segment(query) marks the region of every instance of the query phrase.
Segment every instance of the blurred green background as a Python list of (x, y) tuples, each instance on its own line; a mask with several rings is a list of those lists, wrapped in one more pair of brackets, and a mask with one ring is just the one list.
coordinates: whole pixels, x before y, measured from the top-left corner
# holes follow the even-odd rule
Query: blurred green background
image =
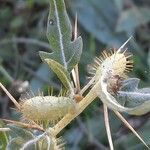
[[(132, 39), (127, 45), (128, 50), (133, 53), (134, 64), (134, 68), (130, 75), (132, 77), (136, 77), (141, 79), (140, 87), (150, 86), (150, 0), (66, 0), (66, 6), (73, 28), (76, 12), (78, 16), (78, 35), (82, 36), (84, 44), (82, 57), (79, 65), (81, 85), (84, 86), (87, 81), (86, 77), (88, 77), (87, 69), (87, 65), (92, 63), (95, 56), (99, 56), (102, 50), (120, 47), (130, 36), (134, 36)], [(46, 37), (46, 27), (49, 8), (49, 0), (0, 0), (0, 80), (14, 96), (17, 99), (28, 90), (36, 93), (43, 90), (46, 95), (48, 87), (54, 87), (54, 91), (57, 93), (61, 87), (57, 78), (40, 59), (38, 52), (39, 50), (48, 51), (50, 46)], [(103, 111), (102, 103), (98, 100), (90, 105), (85, 111), (64, 130), (62, 134), (67, 143), (66, 147), (70, 150), (102, 150), (109, 149), (109, 147), (103, 119)], [(117, 118), (110, 110), (110, 121), (113, 139), (116, 150), (142, 150), (146, 149), (143, 145)], [(150, 144), (150, 115), (148, 114), (144, 116), (138, 117), (124, 115), (128, 120), (137, 130), (146, 142)], [(0, 113), (1, 117), (9, 118), (13, 119), (18, 118), (16, 114), (8, 109), (9, 106), (14, 107), (10, 103), (6, 95), (0, 91)]]

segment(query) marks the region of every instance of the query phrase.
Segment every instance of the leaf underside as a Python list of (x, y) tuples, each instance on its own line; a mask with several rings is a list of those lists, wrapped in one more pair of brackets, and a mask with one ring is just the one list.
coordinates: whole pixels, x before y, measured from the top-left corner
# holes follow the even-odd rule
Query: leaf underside
[(138, 85), (140, 80), (137, 78), (130, 78), (128, 79), (123, 82), (122, 90), (118, 92), (117, 99), (118, 102), (122, 105), (127, 108), (130, 108), (132, 114), (138, 115), (142, 114), (140, 115), (150, 112), (150, 88), (146, 88), (138, 89)]
[(126, 80), (125, 80), (123, 84), (122, 90), (120, 92), (119, 90), (118, 97), (117, 95), (118, 100), (122, 101), (122, 104), (126, 107), (134, 107), (139, 105), (147, 101), (150, 101), (150, 88), (146, 88), (138, 89), (138, 85), (140, 80), (137, 78), (130, 78)]
[[(10, 136), (11, 134), (11, 139), (8, 144), (6, 148), (8, 150), (17, 149), (15, 150), (22, 148), (22, 147), (25, 143), (35, 137), (34, 136), (30, 131), (29, 131), (25, 129), (23, 129), (19, 127), (15, 126), (11, 124), (6, 125), (11, 129)], [(36, 144), (33, 144), (29, 147), (28, 148), (29, 150), (36, 149)]]

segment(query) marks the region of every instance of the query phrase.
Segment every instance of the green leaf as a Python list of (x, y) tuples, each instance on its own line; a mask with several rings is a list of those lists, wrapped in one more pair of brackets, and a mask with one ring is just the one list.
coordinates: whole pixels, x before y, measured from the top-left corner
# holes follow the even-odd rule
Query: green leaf
[(124, 81), (123, 85), (122, 90), (118, 92), (118, 97), (116, 98), (120, 99), (120, 100), (125, 102), (124, 105), (126, 107), (134, 107), (139, 105), (147, 101), (150, 101), (150, 88), (146, 88), (138, 89), (138, 85), (140, 80), (137, 78), (131, 78), (129, 79)]
[[(118, 139), (116, 139), (114, 143), (115, 143), (116, 149), (117, 150), (123, 149), (127, 150), (125, 149), (130, 150), (138, 150), (136, 149), (143, 150), (147, 150), (147, 148), (140, 142), (139, 141), (139, 140), (134, 134), (130, 133), (126, 135), (122, 134), (121, 135)], [(141, 136), (144, 141), (149, 145), (150, 143), (149, 137), (150, 133), (149, 127), (150, 121), (149, 121), (143, 126), (141, 126), (143, 127), (139, 129), (138, 132)]]
[[(0, 149), (6, 149), (7, 144), (8, 140), (7, 134), (4, 132), (0, 132)], [(0, 127), (3, 127), (3, 123), (4, 122), (0, 121)]]
[[(9, 143), (8, 142), (7, 149), (10, 150), (14, 149), (18, 150), (28, 141), (34, 138), (34, 136), (31, 132), (27, 130), (16, 126), (11, 124), (6, 125), (11, 129), (10, 134), (11, 138), (12, 138)], [(34, 149), (32, 150), (36, 149), (36, 144), (34, 144), (30, 146), (30, 149)]]
[(67, 70), (60, 64), (58, 62), (51, 59), (45, 59), (46, 62), (49, 66), (56, 74), (63, 84), (67, 89), (72, 89), (70, 76), (69, 75)]
[(52, 53), (49, 53), (41, 51), (39, 53), (43, 61), (46, 59), (52, 59), (60, 63), (64, 68), (70, 72), (78, 62), (79, 62), (82, 51), (82, 39), (83, 38), (79, 37), (73, 41), (71, 41), (72, 35), (72, 28), (66, 10), (65, 5), (63, 0), (50, 0), (50, 10), (47, 25), (47, 37), (53, 51)]
[[(20, 137), (15, 138), (11, 139), (7, 146), (7, 150), (20, 150), (22, 147), (27, 141)], [(25, 150), (36, 150), (36, 149), (35, 145), (31, 145)]]
[(118, 32), (125, 31), (129, 33), (133, 33), (136, 28), (137, 27), (144, 24), (148, 23), (150, 20), (150, 9), (147, 7), (133, 7), (121, 13), (120, 17), (118, 21), (117, 28), (116, 28)]
[(116, 99), (118, 100), (116, 102), (122, 101), (124, 102), (123, 106), (124, 106), (123, 108), (121, 104), (120, 106), (124, 109), (125, 109), (125, 112), (134, 115), (142, 115), (147, 113), (150, 112), (150, 88), (146, 88), (138, 89), (138, 85), (140, 80), (136, 78), (131, 78), (124, 81), (122, 89), (126, 90), (124, 91), (119, 91)]
[(18, 138), (18, 136), (28, 140), (29, 139), (33, 138), (34, 137), (32, 133), (31, 132), (27, 130), (11, 124), (8, 124), (7, 127), (9, 127), (11, 130), (10, 135), (14, 136), (12, 137), (17, 136)]
[(0, 149), (5, 149), (8, 141), (7, 136), (5, 132), (0, 132)]
[[(98, 96), (102, 101), (105, 104), (111, 109), (115, 111), (124, 112), (125, 112), (132, 115), (142, 115), (147, 113), (150, 112), (150, 104), (149, 93), (149, 89), (145, 90), (144, 88), (143, 92), (144, 91), (143, 93), (142, 90), (140, 92), (144, 94), (145, 92), (147, 93), (148, 91), (148, 94), (146, 96), (146, 99), (142, 100), (140, 104), (139, 102), (139, 105), (135, 105), (131, 107), (127, 107), (118, 102), (118, 99), (120, 99), (113, 96), (108, 92), (107, 87), (107, 81), (106, 83), (104, 79), (103, 78), (105, 77), (102, 77), (102, 80), (100, 80), (100, 89), (96, 91), (96, 92)], [(132, 97), (136, 99), (137, 97), (137, 95), (136, 97), (134, 93), (132, 96)], [(142, 99), (140, 98), (143, 96), (139, 95), (138, 99)], [(125, 98), (128, 97), (126, 94)], [(127, 92), (127, 94), (129, 93), (130, 95), (130, 92)], [(97, 84), (99, 84), (98, 82)], [(148, 95), (148, 98), (147, 96)]]
[[(0, 132), (0, 149), (6, 149), (7, 144), (8, 142), (8, 137), (6, 133), (7, 132)], [(0, 120), (0, 128), (2, 128), (6, 125), (3, 123), (4, 122)]]
[(70, 5), (71, 10), (74, 14), (78, 13), (78, 19), (83, 28), (93, 35), (99, 41), (109, 45), (110, 46), (120, 46), (127, 38), (125, 34), (123, 33), (121, 33), (115, 32), (115, 29), (118, 17), (119, 17), (119, 11), (115, 1), (111, 0), (71, 0)]

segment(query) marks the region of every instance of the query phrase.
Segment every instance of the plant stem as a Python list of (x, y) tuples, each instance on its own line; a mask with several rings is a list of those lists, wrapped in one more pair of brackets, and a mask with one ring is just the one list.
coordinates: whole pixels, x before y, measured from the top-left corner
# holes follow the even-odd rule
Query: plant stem
[(6, 39), (0, 42), (0, 45), (4, 44), (15, 43), (19, 43), (32, 44), (40, 46), (47, 49), (51, 49), (50, 45), (47, 43), (36, 39), (30, 38), (18, 37), (17, 39), (16, 37), (11, 39)]
[(82, 90), (80, 92), (81, 95), (92, 85), (95, 79), (94, 76), (88, 83), (88, 84), (84, 86)]
[(139, 139), (146, 147), (150, 150), (150, 148), (141, 137), (134, 129), (126, 120), (118, 111), (114, 111), (114, 112), (117, 116), (125, 125), (125, 127), (126, 125), (128, 129), (129, 128)]
[(76, 109), (74, 112), (69, 113), (63, 118), (52, 128), (53, 130), (53, 135), (55, 136), (63, 129), (76, 117), (92, 102), (97, 96), (97, 94), (95, 92), (98, 87), (99, 89), (99, 84), (100, 83), (96, 84), (84, 98), (78, 103), (77, 102)]
[(107, 106), (104, 104), (103, 103), (104, 113), (104, 118), (106, 130), (109, 143), (110, 147), (110, 150), (114, 150), (113, 141), (112, 143), (112, 138), (111, 134), (109, 121), (108, 110)]
[(20, 109), (20, 105), (15, 99), (8, 91), (2, 84), (0, 81), (0, 86), (7, 95), (11, 100), (17, 108), (19, 111)]
[(7, 123), (15, 124), (15, 125), (26, 128), (39, 130), (42, 131), (44, 131), (44, 129), (38, 125), (33, 122), (31, 123), (33, 124), (27, 124), (22, 122), (16, 121), (5, 119), (0, 119), (1, 120)]

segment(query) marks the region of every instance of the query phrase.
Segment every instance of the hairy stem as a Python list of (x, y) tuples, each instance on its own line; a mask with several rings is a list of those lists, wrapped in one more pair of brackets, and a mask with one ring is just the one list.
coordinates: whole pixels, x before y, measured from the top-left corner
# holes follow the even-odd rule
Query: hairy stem
[(107, 106), (104, 104), (103, 103), (104, 111), (104, 118), (106, 130), (109, 143), (110, 147), (110, 150), (114, 150), (114, 148), (112, 140), (110, 126), (109, 121), (108, 110)]
[(17, 121), (14, 121), (6, 119), (0, 119), (0, 120), (5, 121), (5, 122), (14, 124), (21, 127), (32, 129), (41, 130), (39, 131), (44, 131), (44, 129), (37, 124), (35, 124), (32, 120), (32, 124), (29, 124)]
[(8, 91), (2, 84), (0, 81), (0, 86), (7, 95), (18, 109), (20, 110), (20, 105), (19, 104), (15, 99)]
[(82, 100), (83, 101), (81, 101), (77, 104), (75, 112), (68, 113), (65, 117), (64, 115), (64, 119), (63, 117), (53, 128), (53, 133), (55, 137), (62, 129), (63, 129), (76, 117), (92, 102), (97, 96), (97, 94), (95, 92), (99, 85), (100, 84), (96, 84), (90, 91)]
[(126, 120), (118, 111), (114, 111), (114, 112), (117, 116), (127, 127), (128, 128), (133, 132), (144, 145), (150, 150), (150, 148), (141, 137), (134, 129)]
[(88, 83), (88, 84), (84, 86), (80, 92), (81, 95), (92, 85), (95, 79), (94, 76)]

